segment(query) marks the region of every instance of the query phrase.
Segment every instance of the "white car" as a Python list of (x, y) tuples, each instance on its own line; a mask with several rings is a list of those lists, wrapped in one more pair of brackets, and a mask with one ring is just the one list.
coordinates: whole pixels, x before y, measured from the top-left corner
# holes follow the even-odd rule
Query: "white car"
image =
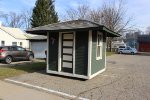
[(131, 46), (120, 46), (118, 49), (118, 53), (121, 54), (132, 54), (133, 55), (137, 53), (137, 50), (134, 48), (129, 47)]

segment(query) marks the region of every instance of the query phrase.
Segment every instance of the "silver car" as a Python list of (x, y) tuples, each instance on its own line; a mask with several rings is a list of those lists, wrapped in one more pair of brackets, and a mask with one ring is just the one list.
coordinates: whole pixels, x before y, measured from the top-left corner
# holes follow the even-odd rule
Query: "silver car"
[(137, 53), (137, 50), (134, 48), (129, 47), (131, 46), (120, 46), (118, 49), (118, 53), (121, 54), (132, 54), (133, 55)]

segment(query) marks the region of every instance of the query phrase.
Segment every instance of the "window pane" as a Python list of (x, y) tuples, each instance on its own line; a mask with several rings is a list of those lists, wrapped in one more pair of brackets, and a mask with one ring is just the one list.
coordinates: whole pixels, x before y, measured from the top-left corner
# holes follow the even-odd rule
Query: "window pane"
[(102, 38), (101, 34), (100, 36), (99, 34), (99, 40), (101, 43)]
[(8, 50), (8, 47), (3, 47), (2, 50)]
[(97, 57), (100, 57), (100, 46), (97, 46)]
[(14, 51), (17, 51), (17, 47), (12, 47), (13, 52)]
[(24, 51), (24, 48), (18, 47), (17, 46), (17, 50), (20, 51)]
[(1, 41), (1, 46), (5, 46), (5, 41)]
[(99, 46), (99, 33), (97, 36), (97, 43)]
[(17, 42), (12, 42), (12, 46), (17, 46)]
[(22, 42), (20, 42), (20, 46), (22, 46)]

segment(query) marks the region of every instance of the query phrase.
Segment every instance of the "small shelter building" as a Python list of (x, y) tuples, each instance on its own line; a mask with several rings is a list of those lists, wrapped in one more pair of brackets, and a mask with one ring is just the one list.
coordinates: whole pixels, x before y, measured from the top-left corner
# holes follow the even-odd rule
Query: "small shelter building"
[(55, 74), (73, 77), (81, 78), (86, 79), (90, 79), (102, 72), (106, 70), (106, 37), (116, 37), (120, 36), (120, 35), (112, 31), (104, 26), (90, 21), (84, 20), (74, 20), (70, 21), (51, 24), (43, 26), (32, 28), (26, 31), (32, 34), (45, 35), (43, 34), (47, 35), (47, 49), (48, 47), (47, 54), (47, 73)]

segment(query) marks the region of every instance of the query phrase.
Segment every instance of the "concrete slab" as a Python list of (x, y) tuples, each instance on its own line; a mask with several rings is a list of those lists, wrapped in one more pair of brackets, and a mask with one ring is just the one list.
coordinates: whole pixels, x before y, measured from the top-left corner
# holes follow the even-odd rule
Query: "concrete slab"
[(20, 86), (19, 86), (12, 84), (1, 81), (0, 82), (0, 100), (51, 100), (49, 99), (54, 100), (67, 100), (67, 99), (57, 96), (47, 93), (39, 91), (32, 89), (27, 88)]

